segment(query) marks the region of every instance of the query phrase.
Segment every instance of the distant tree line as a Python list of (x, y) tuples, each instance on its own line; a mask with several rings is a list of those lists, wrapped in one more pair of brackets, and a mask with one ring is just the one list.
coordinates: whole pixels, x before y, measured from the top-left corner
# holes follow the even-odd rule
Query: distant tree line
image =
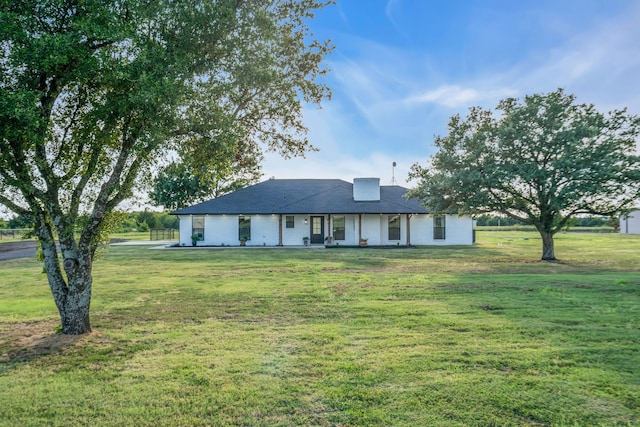
[[(122, 218), (121, 227), (114, 227), (114, 232), (131, 232), (140, 231), (145, 232), (155, 228), (166, 228), (179, 229), (179, 221), (177, 217), (164, 212), (155, 212), (146, 210), (144, 211), (122, 213), (121, 218)], [(28, 229), (33, 228), (33, 223), (31, 219), (25, 216), (19, 215), (11, 219), (7, 220), (0, 220), (0, 229), (19, 229), (24, 228)]]
[(504, 226), (523, 225), (521, 222), (512, 218), (502, 216), (486, 215), (481, 215), (476, 218), (476, 226)]
[(149, 229), (160, 228), (166, 228), (179, 229), (179, 221), (177, 217), (163, 212), (141, 211), (143, 212), (136, 212), (128, 213), (126, 218), (123, 222), (121, 228), (122, 232), (141, 231), (149, 231)]
[[(602, 227), (607, 226), (617, 228), (618, 224), (618, 217), (588, 216), (578, 217), (572, 219), (569, 225), (571, 227)], [(509, 217), (496, 215), (488, 215), (481, 215), (476, 218), (476, 226), (505, 226), (526, 225), (520, 221)]]
[(4, 220), (0, 219), (0, 229), (15, 229), (32, 228), (33, 226), (31, 221), (29, 218), (22, 216), (17, 216), (9, 220)]

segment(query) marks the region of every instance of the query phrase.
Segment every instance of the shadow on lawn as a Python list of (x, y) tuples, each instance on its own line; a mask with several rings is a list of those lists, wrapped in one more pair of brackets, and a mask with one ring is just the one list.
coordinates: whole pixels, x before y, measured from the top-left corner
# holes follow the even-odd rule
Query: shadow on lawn
[(55, 366), (59, 369), (83, 369), (89, 365), (94, 368), (101, 364), (110, 364), (121, 360), (130, 358), (140, 351), (148, 350), (152, 344), (133, 339), (114, 338), (100, 332), (100, 328), (96, 328), (90, 333), (82, 335), (65, 335), (54, 331), (58, 323), (54, 320), (41, 320), (43, 321), (8, 323), (0, 324), (0, 375), (31, 362), (42, 361), (49, 366)]
[[(44, 321), (26, 322), (6, 324), (0, 326), (0, 335), (2, 339), (0, 343), (0, 373), (8, 371), (26, 362), (36, 361), (42, 358), (55, 356), (63, 354), (68, 355), (78, 352), (82, 353), (82, 349), (88, 346), (95, 346), (98, 353), (112, 354), (113, 340), (104, 337), (98, 332), (94, 331), (88, 334), (80, 335), (67, 335), (55, 332), (57, 321), (49, 320)], [(120, 347), (123, 343), (114, 343)]]
[(39, 321), (37, 322), (24, 322), (20, 323), (3, 325), (2, 332), (3, 339), (0, 343), (0, 366), (7, 364), (11, 365), (16, 362), (28, 362), (44, 356), (60, 352), (66, 348), (75, 345), (84, 339), (88, 335), (76, 336), (64, 335), (53, 331), (56, 325), (55, 321)]

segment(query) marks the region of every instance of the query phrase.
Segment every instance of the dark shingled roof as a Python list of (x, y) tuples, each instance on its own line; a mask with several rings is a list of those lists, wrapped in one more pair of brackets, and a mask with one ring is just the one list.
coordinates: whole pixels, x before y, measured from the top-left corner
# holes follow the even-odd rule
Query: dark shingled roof
[(342, 180), (334, 179), (271, 179), (245, 188), (223, 196), (172, 212), (173, 215), (237, 214), (298, 214), (317, 213), (340, 214), (397, 214), (428, 213), (415, 198), (408, 200), (403, 197), (408, 189), (398, 186), (380, 186), (380, 201), (353, 201), (353, 184)]

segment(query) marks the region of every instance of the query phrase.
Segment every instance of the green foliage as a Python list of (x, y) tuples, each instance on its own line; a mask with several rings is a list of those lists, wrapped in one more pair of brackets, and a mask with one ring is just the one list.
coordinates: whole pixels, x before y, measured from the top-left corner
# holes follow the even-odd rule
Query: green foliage
[(151, 228), (166, 228), (179, 229), (179, 222), (178, 218), (165, 212), (157, 212), (146, 210), (144, 211), (127, 213), (123, 218), (119, 228), (115, 230), (121, 232), (147, 231)]
[(183, 163), (176, 163), (174, 162), (163, 168), (159, 172), (153, 183), (153, 189), (150, 195), (151, 200), (158, 205), (163, 205), (165, 209), (174, 210), (202, 201), (209, 193), (208, 189), (200, 184), (200, 179)]
[(17, 229), (24, 228), (33, 228), (33, 220), (29, 217), (25, 215), (18, 215), (10, 219), (7, 223), (7, 228)]
[(521, 224), (521, 222), (512, 218), (501, 216), (483, 214), (476, 218), (476, 225), (481, 226), (510, 226), (517, 225)]
[(457, 212), (465, 214), (500, 213), (523, 223), (535, 226), (543, 238), (543, 259), (554, 260), (553, 235), (566, 227), (571, 218), (581, 215), (615, 216), (631, 208), (640, 195), (640, 159), (636, 151), (636, 140), (640, 132), (640, 118), (616, 110), (606, 115), (596, 111), (593, 105), (575, 104), (575, 97), (559, 89), (548, 94), (526, 96), (522, 101), (508, 97), (497, 105), (498, 115), (479, 107), (471, 108), (466, 118), (456, 115), (450, 119), (447, 136), (438, 136), (435, 141), (438, 151), (427, 168), (414, 164), (411, 176), (420, 180), (418, 187), (410, 195), (422, 199), (427, 207), (434, 212)]
[(640, 366), (639, 272), (640, 236), (559, 233), (556, 245), (568, 254), (563, 263), (530, 262), (526, 257), (538, 244), (536, 233), (478, 232), (478, 244), (472, 247), (427, 247), (408, 249), (337, 249), (324, 251), (292, 249), (145, 250), (140, 247), (116, 246), (95, 266), (95, 278), (104, 284), (93, 298), (95, 333), (73, 338), (50, 332), (59, 324), (47, 287), (34, 285), (41, 277), (39, 264), (32, 260), (4, 261), (0, 292), (0, 410), (4, 425), (280, 426), (632, 426), (640, 425)]
[(159, 205), (163, 205), (165, 209), (174, 210), (235, 191), (256, 182), (261, 177), (260, 167), (255, 158), (250, 161), (248, 160), (225, 167), (203, 163), (196, 166), (183, 162), (179, 163), (173, 162), (160, 170), (153, 181), (153, 189), (150, 195), (152, 201)]
[(161, 213), (157, 216), (159, 216), (159, 220), (162, 227), (160, 228), (166, 228), (179, 229), (179, 220), (176, 216), (170, 215), (167, 213)]
[[(63, 318), (66, 304), (75, 307), (79, 293), (83, 293), (83, 325), (73, 329), (63, 323), (64, 331), (88, 332), (92, 257), (104, 231), (112, 228), (105, 222), (113, 210), (147, 180), (158, 161), (176, 153), (190, 164), (213, 168), (227, 178), (229, 168), (258, 160), (264, 148), (280, 151), (284, 156), (300, 155), (310, 148), (301, 116), (302, 102), (318, 104), (331, 93), (320, 79), (326, 71), (321, 63), (332, 48), (329, 42), (317, 41), (305, 22), (330, 2), (319, 0), (194, 1), (196, 2), (124, 0), (116, 2), (86, 1), (13, 0), (0, 8), (0, 204), (31, 220), (42, 245), (49, 282)], [(64, 258), (65, 274), (59, 266)]]
[(139, 230), (142, 231), (147, 231), (150, 228), (161, 228), (161, 222), (158, 217), (158, 213), (146, 210), (136, 214), (136, 222), (139, 224), (146, 224), (147, 230)]
[[(476, 225), (481, 226), (507, 226), (522, 225), (521, 221), (508, 217), (495, 215), (483, 214), (476, 217)], [(612, 220), (608, 217), (598, 216), (581, 216), (572, 218), (571, 223), (571, 227), (602, 227), (610, 224)], [(615, 221), (618, 221), (618, 218), (614, 218)]]
[(580, 227), (600, 227), (608, 225), (610, 218), (604, 217), (589, 216), (585, 217), (578, 217), (574, 218), (574, 222), (575, 226)]
[[(127, 217), (127, 213), (115, 210), (105, 214), (99, 229), (91, 243), (92, 258), (96, 259), (104, 254), (109, 247), (111, 233), (121, 230), (123, 223)], [(88, 215), (81, 215), (78, 220), (78, 226), (80, 230), (86, 227), (86, 223), (91, 221), (91, 217)]]

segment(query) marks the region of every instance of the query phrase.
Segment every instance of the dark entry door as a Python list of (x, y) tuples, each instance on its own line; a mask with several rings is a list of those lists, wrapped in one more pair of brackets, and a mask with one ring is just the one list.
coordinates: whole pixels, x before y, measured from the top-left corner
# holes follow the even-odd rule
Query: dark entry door
[(324, 216), (310, 216), (310, 232), (311, 236), (310, 240), (311, 244), (324, 244)]

